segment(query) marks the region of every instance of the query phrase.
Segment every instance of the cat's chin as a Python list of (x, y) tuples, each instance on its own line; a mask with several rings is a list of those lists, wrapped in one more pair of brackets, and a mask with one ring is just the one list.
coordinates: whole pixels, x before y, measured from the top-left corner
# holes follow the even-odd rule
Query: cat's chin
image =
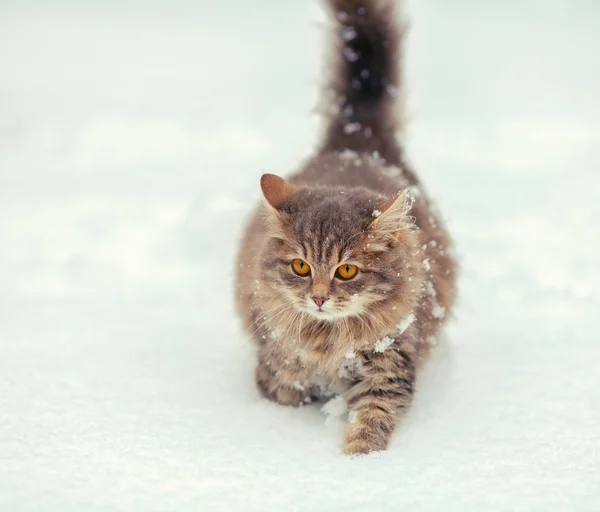
[(303, 312), (312, 318), (321, 321), (325, 321), (332, 322), (352, 316), (350, 312), (345, 311), (327, 310), (320, 310), (310, 308), (312, 309), (304, 309)]

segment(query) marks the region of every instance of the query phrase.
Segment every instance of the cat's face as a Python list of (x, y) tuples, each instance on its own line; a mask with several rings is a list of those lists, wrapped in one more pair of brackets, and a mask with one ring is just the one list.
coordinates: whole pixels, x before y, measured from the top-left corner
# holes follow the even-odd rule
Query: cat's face
[(389, 266), (382, 268), (370, 258), (364, 258), (358, 244), (343, 244), (329, 238), (321, 240), (314, 236), (311, 240), (303, 240), (299, 237), (280, 244), (276, 250), (277, 260), (267, 272), (277, 280), (277, 289), (296, 310), (322, 320), (334, 320), (346, 317), (363, 315), (375, 304), (385, 299), (393, 291), (400, 270)]
[(402, 205), (389, 202), (387, 210), (379, 214), (384, 199), (368, 190), (318, 189), (296, 189), (286, 201), (278, 202), (266, 212), (270, 239), (265, 251), (262, 269), (263, 276), (295, 310), (319, 320), (331, 321), (364, 315), (381, 303), (401, 300), (400, 296), (407, 284), (407, 258), (411, 251), (409, 236), (409, 230), (406, 223), (405, 198), (398, 198)]

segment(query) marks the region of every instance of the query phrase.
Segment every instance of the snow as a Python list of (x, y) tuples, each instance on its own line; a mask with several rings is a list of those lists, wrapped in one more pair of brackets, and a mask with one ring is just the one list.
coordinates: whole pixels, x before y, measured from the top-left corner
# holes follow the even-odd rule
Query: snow
[(399, 335), (404, 333), (410, 326), (414, 322), (415, 318), (415, 317), (414, 313), (410, 313), (400, 321), (397, 325), (397, 330), (398, 328), (397, 334)]
[(351, 122), (353, 123), (347, 123), (345, 124), (343, 129), (344, 133), (348, 134), (352, 134), (359, 131), (361, 127), (360, 123), (356, 122)]
[(432, 282), (428, 281), (425, 284), (425, 290), (427, 293), (429, 295), (434, 298), (437, 296), (437, 293), (434, 287)]
[(389, 177), (396, 177), (401, 176), (402, 172), (398, 167), (394, 166), (386, 166), (382, 168), (382, 172), (383, 174), (388, 176)]
[(439, 319), (444, 318), (446, 309), (442, 306), (435, 302), (434, 301), (431, 313), (433, 317)]
[(398, 88), (392, 85), (388, 84), (386, 87), (386, 90), (390, 96), (395, 97), (399, 96), (399, 92)]
[(348, 149), (346, 149), (341, 152), (340, 152), (339, 156), (344, 160), (354, 160), (359, 159), (359, 155), (360, 154), (355, 151)]
[(342, 417), (346, 415), (347, 409), (347, 404), (344, 396), (338, 395), (329, 400), (322, 406), (321, 411), (326, 415), (325, 422), (325, 426), (329, 428), (335, 428), (340, 426)]
[(438, 341), (437, 337), (433, 336), (430, 336), (427, 341), (431, 346), (437, 346), (438, 342)]
[(353, 423), (357, 421), (358, 415), (357, 411), (350, 411), (348, 414), (348, 421), (349, 423)]
[(349, 62), (354, 62), (358, 60), (360, 56), (357, 52), (353, 51), (350, 47), (345, 46), (344, 48), (343, 46), (343, 52), (345, 59)]
[(299, 389), (297, 390), (303, 391), (305, 390), (305, 386), (303, 385), (298, 381), (297, 380), (294, 384), (294, 388)]
[(260, 400), (253, 383), (253, 349), (236, 318), (232, 300), (233, 257), (242, 219), (259, 198), (258, 179), (262, 172), (285, 173), (310, 153), (319, 132), (317, 119), (310, 116), (322, 78), (320, 11), (314, 2), (213, 2), (153, 3), (150, 10), (140, 2), (24, 2), (0, 6), (0, 418), (0, 511), (377, 510), (596, 511), (600, 497), (600, 337), (597, 326), (600, 307), (600, 204), (600, 106), (597, 59), (599, 6), (594, 2), (520, 2), (518, 15), (508, 2), (410, 2), (411, 23), (407, 78), (409, 156), (454, 234), (461, 263), (460, 303), (420, 379), (414, 406), (399, 427), (388, 452), (350, 460), (340, 453), (345, 421), (328, 423), (319, 403), (293, 409)]
[(394, 343), (394, 339), (386, 335), (375, 343), (374, 351), (382, 353), (383, 352), (390, 346)]
[(347, 406), (345, 398), (341, 395), (337, 395), (322, 406), (321, 410), (327, 415), (337, 417), (341, 416), (345, 414), (347, 410)]
[(342, 30), (341, 35), (342, 39), (347, 42), (351, 41), (357, 37), (357, 33), (355, 28), (353, 27), (344, 27)]

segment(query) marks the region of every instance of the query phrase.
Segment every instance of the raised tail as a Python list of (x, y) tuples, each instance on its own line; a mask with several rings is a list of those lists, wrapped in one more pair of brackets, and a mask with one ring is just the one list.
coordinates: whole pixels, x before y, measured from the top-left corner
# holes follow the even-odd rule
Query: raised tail
[(326, 129), (321, 152), (349, 149), (361, 152), (377, 152), (390, 163), (401, 165), (403, 156), (395, 135), (401, 129), (399, 107), (401, 84), (401, 48), (403, 29), (399, 24), (393, 0), (325, 0), (334, 24), (335, 45), (325, 101), (329, 103), (326, 108), (327, 116)]

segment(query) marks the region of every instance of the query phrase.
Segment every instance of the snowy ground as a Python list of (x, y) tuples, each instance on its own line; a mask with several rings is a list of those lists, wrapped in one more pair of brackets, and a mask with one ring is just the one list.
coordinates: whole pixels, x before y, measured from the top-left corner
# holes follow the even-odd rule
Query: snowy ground
[(315, 145), (317, 121), (311, 114), (321, 69), (321, 13), (315, 1), (141, 2), (2, 2), (0, 15), (0, 511), (143, 510), (446, 510), (597, 511), (600, 503), (600, 338), (597, 327), (600, 308), (600, 195), (599, 2), (579, 0), (409, 2), (413, 22), (408, 69), (411, 124), (407, 135), (413, 161), (446, 215), (463, 259), (462, 296), (455, 323), (422, 379), (416, 402), (387, 453), (351, 460), (340, 455), (342, 421), (327, 420), (317, 406), (291, 410), (260, 400), (253, 386), (253, 353), (231, 310), (232, 257), (242, 221), (258, 195), (257, 179), (262, 172), (286, 173)]

